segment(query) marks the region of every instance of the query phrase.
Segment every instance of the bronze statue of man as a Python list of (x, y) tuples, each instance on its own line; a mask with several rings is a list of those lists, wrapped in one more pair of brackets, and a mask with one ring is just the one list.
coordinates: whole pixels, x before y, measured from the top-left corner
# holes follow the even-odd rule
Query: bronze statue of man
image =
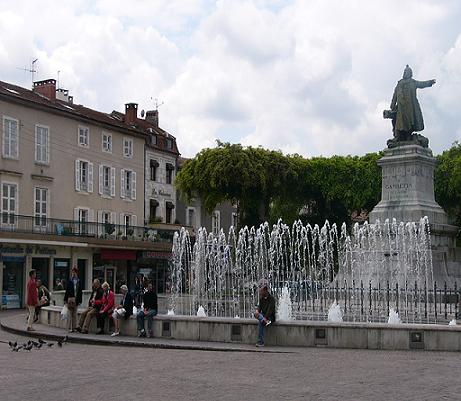
[(394, 92), (390, 107), (391, 111), (384, 111), (384, 118), (392, 118), (394, 137), (396, 141), (407, 141), (411, 140), (413, 132), (424, 131), (424, 122), (420, 106), (416, 96), (416, 89), (421, 88), (430, 87), (436, 83), (435, 79), (424, 81), (417, 81), (412, 78), (413, 72), (407, 64), (402, 77), (398, 82)]

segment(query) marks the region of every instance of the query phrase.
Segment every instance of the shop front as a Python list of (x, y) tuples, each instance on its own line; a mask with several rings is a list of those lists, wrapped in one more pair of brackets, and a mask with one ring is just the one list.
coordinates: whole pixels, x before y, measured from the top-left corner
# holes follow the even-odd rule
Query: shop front
[(131, 275), (131, 271), (136, 269), (136, 251), (132, 250), (116, 249), (101, 249), (100, 253), (95, 253), (93, 256), (93, 268), (92, 279), (98, 279), (102, 283), (105, 281), (109, 283), (110, 287), (115, 290), (115, 293), (120, 293), (120, 285), (127, 284), (131, 291), (130, 283), (128, 279)]
[(37, 277), (51, 291), (63, 290), (70, 276), (70, 271), (73, 264), (84, 267), (80, 270), (80, 275), (84, 288), (87, 288), (86, 277), (86, 266), (90, 257), (87, 250), (65, 246), (54, 246), (39, 244), (16, 244), (2, 243), (0, 246), (0, 262), (1, 294), (2, 308), (20, 308), (25, 306), (25, 302), (26, 286), (28, 278), (28, 274), (31, 269), (36, 270)]
[(137, 269), (132, 272), (132, 276), (130, 278), (130, 282), (133, 287), (137, 277), (141, 279), (145, 277), (152, 282), (158, 294), (169, 293), (169, 262), (171, 258), (171, 252), (151, 251), (144, 251), (138, 253)]

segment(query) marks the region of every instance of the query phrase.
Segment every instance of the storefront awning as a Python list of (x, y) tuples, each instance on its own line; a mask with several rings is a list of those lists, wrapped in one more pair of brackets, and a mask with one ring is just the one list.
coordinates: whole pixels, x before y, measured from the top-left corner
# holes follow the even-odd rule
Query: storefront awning
[(167, 201), (166, 204), (166, 208), (169, 209), (174, 209), (175, 207), (175, 205), (171, 202)]
[(101, 249), (101, 260), (136, 260), (136, 251), (132, 250), (116, 249)]

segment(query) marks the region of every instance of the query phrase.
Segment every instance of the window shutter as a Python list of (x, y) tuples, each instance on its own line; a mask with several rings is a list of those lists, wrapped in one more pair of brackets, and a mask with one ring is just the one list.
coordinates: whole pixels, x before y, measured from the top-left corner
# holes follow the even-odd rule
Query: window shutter
[(102, 195), (103, 193), (103, 166), (101, 163), (99, 166), (99, 194)]
[(44, 148), (45, 155), (44, 162), (49, 163), (50, 159), (49, 153), (49, 149), (50, 133), (48, 128), (45, 132), (46, 132), (45, 139), (45, 150)]
[(119, 225), (124, 226), (125, 223), (124, 220), (125, 213), (120, 213), (120, 216)]
[(90, 222), (94, 222), (94, 211), (93, 209), (89, 209), (88, 214), (88, 221)]
[(38, 128), (36, 125), (35, 130), (35, 161), (39, 161), (38, 158)]
[(74, 221), (79, 221), (79, 208), (74, 208)]
[(75, 162), (75, 189), (76, 191), (80, 191), (80, 162), (81, 161), (77, 160)]
[(110, 185), (111, 191), (111, 196), (114, 197), (115, 195), (115, 168), (113, 167), (111, 167)]
[(98, 236), (103, 234), (104, 232), (104, 226), (100, 223), (103, 223), (102, 216), (103, 211), (102, 210), (98, 210), (97, 213), (97, 224), (98, 222), (97, 228), (97, 232)]
[(132, 179), (131, 187), (132, 189), (131, 194), (131, 198), (132, 200), (136, 200), (136, 172), (133, 171), (131, 175)]
[(121, 189), (120, 194), (121, 198), (125, 198), (125, 170), (123, 169), (121, 169)]
[(111, 215), (111, 224), (117, 224), (116, 218), (117, 214), (116, 212), (111, 212), (110, 217)]
[(88, 192), (91, 193), (93, 192), (93, 163), (89, 162), (88, 163)]
[(137, 226), (137, 217), (136, 215), (132, 215), (131, 218), (131, 225), (133, 226)]

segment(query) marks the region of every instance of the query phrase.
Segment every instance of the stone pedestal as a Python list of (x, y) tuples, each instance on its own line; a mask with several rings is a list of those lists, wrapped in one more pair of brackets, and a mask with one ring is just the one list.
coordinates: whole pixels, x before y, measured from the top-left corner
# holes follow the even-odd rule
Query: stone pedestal
[(449, 265), (456, 260), (455, 239), (459, 228), (449, 224), (446, 213), (435, 200), (434, 193), (434, 171), (436, 164), (436, 160), (433, 156), (431, 150), (415, 144), (409, 144), (384, 150), (384, 155), (378, 162), (382, 169), (382, 193), (381, 200), (375, 207), (369, 215), (369, 220), (371, 224), (379, 220), (383, 222), (387, 219), (408, 222), (416, 222), (427, 215), (430, 224), (433, 253), (434, 269), (439, 277), (450, 275), (460, 276), (460, 267), (458, 262), (457, 266)]

